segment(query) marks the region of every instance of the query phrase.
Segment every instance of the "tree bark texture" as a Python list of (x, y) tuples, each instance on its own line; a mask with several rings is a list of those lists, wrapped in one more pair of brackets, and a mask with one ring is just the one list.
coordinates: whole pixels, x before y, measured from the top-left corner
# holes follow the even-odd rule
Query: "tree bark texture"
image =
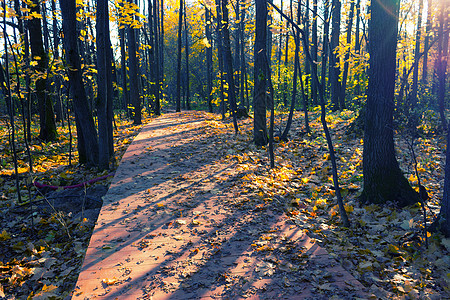
[(267, 5), (265, 0), (256, 0), (256, 23), (255, 27), (254, 64), (254, 95), (253, 99), (254, 119), (254, 143), (258, 146), (263, 146), (267, 144), (268, 140), (267, 132), (266, 115), (266, 75), (267, 73), (265, 69), (266, 54), (267, 22)]
[(345, 109), (345, 103), (341, 99), (341, 94), (339, 76), (340, 74), (339, 59), (336, 52), (337, 48), (339, 45), (341, 14), (341, 4), (339, 0), (332, 0), (332, 28), (330, 46), (330, 59), (329, 68), (330, 86), (331, 98), (333, 105), (333, 110)]
[(137, 52), (136, 33), (136, 29), (130, 25), (128, 28), (128, 37), (129, 67), (130, 89), (130, 101), (133, 105), (134, 109), (134, 114), (133, 118), (134, 124), (142, 124), (141, 105), (140, 85), (139, 76), (139, 71), (137, 57)]
[[(39, 138), (45, 141), (52, 141), (57, 138), (56, 125), (52, 102), (51, 99), (47, 93), (47, 78), (48, 56), (44, 49), (42, 30), (40, 18), (34, 17), (28, 21), (28, 26), (30, 37), (30, 42), (32, 58), (37, 62), (35, 69), (40, 74), (35, 82), (36, 94), (38, 101), (40, 121), (40, 129)], [(36, 0), (29, 4), (30, 12), (40, 14), (40, 1)]]
[(95, 167), (98, 163), (99, 148), (98, 147), (97, 133), (91, 113), (89, 109), (88, 102), (83, 83), (82, 76), (80, 56), (78, 50), (78, 34), (76, 24), (76, 9), (75, 0), (65, 0), (60, 2), (64, 35), (64, 47), (66, 55), (66, 61), (68, 69), (68, 74), (70, 86), (70, 91), (73, 98), (73, 104), (75, 115), (77, 128), (79, 157), (80, 163), (85, 163)]
[(367, 94), (367, 104), (364, 135), (363, 169), (364, 181), (364, 189), (361, 197), (361, 201), (380, 204), (391, 201), (402, 207), (419, 201), (418, 195), (411, 187), (399, 168), (395, 153), (393, 133), (394, 89), (395, 85), (396, 55), (399, 0), (381, 0), (371, 2), (371, 19), (369, 27), (369, 51), (370, 55), (369, 66), (369, 80)]
[(221, 0), (222, 8), (222, 14), (223, 20), (222, 22), (223, 26), (222, 31), (223, 35), (223, 39), (224, 55), (223, 54), (224, 62), (224, 66), (227, 74), (228, 90), (228, 99), (230, 103), (231, 107), (231, 111), (235, 133), (238, 133), (239, 129), (238, 129), (236, 113), (237, 112), (236, 101), (236, 95), (234, 79), (233, 62), (231, 50), (231, 45), (229, 28), (228, 7), (227, 9), (228, 0)]
[(176, 92), (177, 90), (176, 99), (176, 111), (179, 112), (181, 111), (181, 47), (182, 29), (183, 7), (183, 0), (179, 0), (179, 17), (178, 30), (177, 51), (177, 83)]

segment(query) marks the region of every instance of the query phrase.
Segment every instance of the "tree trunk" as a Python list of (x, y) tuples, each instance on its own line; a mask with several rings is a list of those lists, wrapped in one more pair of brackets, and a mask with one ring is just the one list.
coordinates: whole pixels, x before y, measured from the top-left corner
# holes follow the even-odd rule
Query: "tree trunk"
[(238, 127), (236, 114), (237, 110), (236, 103), (236, 97), (232, 59), (231, 46), (229, 29), (228, 8), (227, 9), (228, 0), (221, 0), (222, 8), (222, 19), (223, 28), (222, 28), (224, 47), (224, 56), (223, 54), (224, 62), (224, 66), (227, 74), (228, 90), (228, 99), (230, 103), (231, 107), (231, 111), (235, 133), (237, 134), (239, 130)]
[(447, 121), (445, 115), (445, 105), (446, 83), (446, 75), (447, 63), (448, 49), (449, 33), (447, 30), (448, 25), (446, 1), (441, 1), (441, 5), (440, 10), (439, 19), (438, 38), (439, 36), (438, 45), (438, 57), (436, 61), (437, 66), (436, 66), (438, 85), (438, 94), (437, 94), (442, 128), (447, 131)]
[(220, 0), (215, 0), (216, 4), (216, 12), (217, 16), (216, 19), (217, 23), (216, 28), (216, 33), (217, 39), (216, 41), (218, 54), (217, 52), (218, 57), (219, 71), (220, 88), (221, 108), (222, 120), (225, 119), (226, 106), (224, 94), (224, 86), (223, 81), (224, 81), (223, 77), (224, 71), (223, 57), (222, 30), (222, 18), (221, 5)]
[(411, 187), (402, 173), (396, 160), (393, 135), (394, 88), (395, 84), (396, 55), (399, 0), (381, 0), (371, 2), (371, 17), (369, 29), (369, 50), (370, 58), (369, 63), (370, 67), (368, 72), (369, 80), (367, 95), (366, 114), (364, 136), (363, 169), (364, 181), (364, 189), (360, 199), (364, 202), (382, 204), (391, 201), (401, 206), (409, 205), (419, 201), (418, 195)]
[[(426, 33), (424, 41), (424, 50), (428, 49), (430, 37), (432, 33), (432, 25), (431, 21), (432, 17), (431, 10), (432, 4), (432, 0), (428, 0), (427, 11), (427, 16)], [(428, 51), (424, 52), (423, 65), (422, 78), (422, 82), (425, 86), (427, 83), (428, 63)]]
[(155, 0), (153, 7), (153, 17), (154, 25), (153, 23), (154, 30), (155, 58), (155, 66), (154, 64), (155, 72), (155, 87), (154, 112), (157, 116), (161, 114), (161, 69), (160, 52), (161, 48), (159, 44), (161, 40), (160, 41), (159, 8), (159, 0)]
[[(234, 49), (235, 49), (234, 58), (233, 65), (234, 63), (234, 70), (239, 71), (234, 75), (235, 88), (236, 100), (236, 104), (238, 98), (240, 94), (240, 77), (239, 73), (240, 69), (239, 67), (240, 63), (240, 56), (242, 55), (240, 51), (241, 47), (240, 46), (241, 39), (240, 41), (240, 33), (241, 27), (239, 23), (240, 17), (240, 7), (241, 5), (240, 0), (236, 0), (235, 7), (235, 30), (234, 42), (235, 40)], [(240, 105), (242, 105), (242, 99), (240, 99)]]
[[(350, 47), (346, 51), (345, 58), (344, 67), (341, 86), (341, 97), (340, 95), (341, 100), (345, 103), (346, 95), (346, 86), (347, 82), (349, 65), (350, 53)], [(354, 11), (355, 1), (351, 1), (350, 9), (348, 18), (347, 22), (346, 35), (346, 41), (348, 46), (351, 46), (352, 28), (354, 15)]]
[(184, 19), (185, 39), (185, 55), (186, 77), (185, 82), (186, 98), (185, 100), (186, 104), (186, 108), (187, 110), (191, 110), (190, 99), (190, 79), (189, 58), (189, 43), (188, 34), (187, 19), (187, 15), (186, 0), (184, 3)]
[(240, 64), (239, 62), (240, 68), (240, 103), (248, 109), (249, 108), (248, 97), (247, 100), (244, 100), (244, 88), (246, 91), (246, 81), (245, 83), (246, 77), (245, 56), (245, 43), (244, 36), (245, 22), (245, 18), (246, 12), (244, 8), (240, 12), (239, 32), (240, 46)]
[(423, 0), (419, 0), (419, 5), (416, 31), (415, 42), (414, 61), (413, 80), (411, 92), (409, 95), (409, 101), (410, 109), (413, 114), (412, 116), (413, 120), (410, 120), (415, 127), (418, 123), (418, 118), (416, 118), (414, 112), (417, 105), (418, 84), (419, 70), (419, 60), (421, 55), (420, 51), (421, 29), (422, 18)]
[(323, 25), (323, 42), (322, 47), (321, 64), (322, 62), (321, 69), (321, 85), (322, 93), (325, 99), (326, 97), (326, 88), (327, 84), (326, 77), (326, 71), (328, 58), (329, 30), (329, 0), (324, 0), (324, 12), (323, 16), (325, 21)]
[(134, 107), (134, 115), (133, 120), (134, 124), (142, 124), (141, 105), (140, 85), (139, 76), (139, 71), (137, 57), (137, 46), (135, 32), (136, 30), (130, 24), (128, 27), (128, 38), (129, 66), (130, 88), (130, 100)]
[(340, 24), (341, 4), (339, 0), (332, 0), (332, 27), (330, 49), (330, 61), (329, 70), (331, 99), (333, 104), (333, 110), (345, 109), (345, 103), (341, 99), (341, 92), (339, 78), (340, 73), (339, 60), (336, 53), (337, 47), (339, 46), (340, 28)]
[(68, 68), (68, 74), (71, 94), (72, 94), (77, 127), (79, 159), (81, 163), (85, 163), (95, 167), (98, 163), (99, 150), (97, 136), (94, 121), (90, 112), (82, 78), (81, 63), (77, 45), (78, 37), (78, 33), (76, 29), (76, 9), (75, 0), (65, 0), (60, 2), (64, 35), (64, 47), (66, 55), (66, 61)]
[(97, 55), (97, 82), (98, 88), (96, 105), (98, 118), (99, 150), (99, 168), (102, 170), (109, 168), (109, 160), (112, 155), (113, 148), (112, 141), (112, 120), (111, 116), (112, 110), (112, 93), (111, 58), (109, 32), (109, 17), (108, 0), (97, 0), (96, 31)]
[[(311, 72), (317, 74), (318, 74), (318, 70), (316, 62), (318, 61), (318, 34), (317, 36), (318, 30), (317, 26), (318, 10), (318, 0), (313, 0), (313, 18), (311, 34), (312, 45), (311, 46), (311, 53), (312, 59), (314, 63), (311, 64)], [(311, 85), (311, 89), (313, 105), (317, 105), (318, 103), (318, 87), (315, 82), (316, 81), (312, 80)]]
[(210, 8), (206, 6), (205, 21), (205, 32), (206, 38), (208, 42), (208, 45), (206, 45), (206, 66), (207, 88), (207, 101), (209, 112), (211, 113), (213, 112), (212, 101), (212, 71), (213, 73), (212, 64), (213, 64), (212, 57), (212, 44), (211, 23)]
[(262, 146), (266, 145), (268, 141), (266, 119), (266, 79), (267, 73), (265, 67), (265, 62), (267, 58), (266, 48), (267, 46), (266, 40), (267, 36), (267, 6), (266, 1), (258, 0), (256, 2), (256, 16), (255, 33), (254, 56), (254, 95), (253, 99), (254, 119), (254, 143), (258, 146)]
[(444, 186), (443, 199), (442, 197), (440, 212), (436, 221), (432, 224), (430, 229), (436, 229), (440, 231), (448, 238), (450, 237), (450, 130), (447, 130), (447, 145), (446, 156), (445, 173)]
[(177, 89), (176, 102), (176, 111), (179, 112), (181, 111), (181, 44), (182, 32), (183, 4), (183, 0), (179, 0), (179, 16), (178, 31), (177, 52), (177, 84), (176, 91)]
[(122, 102), (123, 108), (127, 113), (127, 115), (130, 119), (130, 110), (129, 106), (131, 105), (129, 96), (127, 78), (126, 55), (126, 51), (125, 46), (126, 48), (125, 36), (125, 32), (124, 25), (120, 24), (119, 25), (119, 39), (121, 58), (121, 70), (122, 92)]
[[(40, 129), (39, 138), (45, 141), (51, 141), (56, 140), (57, 136), (55, 119), (52, 102), (47, 93), (47, 80), (44, 76), (39, 76), (35, 83), (36, 89), (36, 94), (38, 101), (40, 121)], [(33, 60), (37, 62), (37, 64), (35, 68), (36, 72), (43, 74), (43, 75), (47, 73), (48, 61), (48, 56), (44, 49), (42, 37), (42, 30), (40, 18), (34, 17), (28, 21), (29, 27), (31, 52)], [(38, 0), (34, 0), (29, 6), (30, 12), (40, 14), (40, 6)]]
[[(53, 90), (55, 105), (56, 122), (62, 122), (64, 118), (64, 114), (62, 102), (61, 97), (61, 82), (60, 77), (56, 72), (53, 76)], [(59, 46), (60, 42), (59, 35), (56, 13), (56, 1), (51, 1), (53, 24), (52, 22), (53, 36), (53, 45), (54, 49), (53, 53), (55, 61), (59, 59)]]

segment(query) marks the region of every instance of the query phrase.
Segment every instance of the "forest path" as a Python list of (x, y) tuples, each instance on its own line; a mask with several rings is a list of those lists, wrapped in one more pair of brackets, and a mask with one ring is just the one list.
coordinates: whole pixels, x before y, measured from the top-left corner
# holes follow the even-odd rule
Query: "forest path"
[[(267, 205), (255, 205), (251, 198), (257, 196), (244, 192), (238, 183), (243, 174), (236, 167), (237, 161), (226, 159), (227, 145), (218, 143), (216, 138), (222, 131), (217, 130), (217, 124), (212, 115), (198, 112), (167, 113), (143, 127), (124, 155), (112, 183), (107, 193), (83, 263), (72, 299), (237, 299), (241, 298), (260, 299), (328, 299), (332, 296), (342, 299), (350, 299), (356, 296), (366, 298), (364, 287), (300, 229), (289, 221), (280, 205), (274, 201)], [(233, 138), (231, 125), (227, 130)]]

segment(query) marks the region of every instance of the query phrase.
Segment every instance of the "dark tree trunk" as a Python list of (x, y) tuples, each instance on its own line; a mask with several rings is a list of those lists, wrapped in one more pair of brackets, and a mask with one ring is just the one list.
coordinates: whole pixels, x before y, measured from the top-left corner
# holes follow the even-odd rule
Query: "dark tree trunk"
[[(45, 141), (54, 141), (57, 137), (55, 118), (51, 99), (47, 93), (47, 79), (41, 76), (35, 81), (36, 90), (36, 94), (38, 101), (40, 121), (40, 131), (39, 138)], [(37, 64), (35, 68), (36, 72), (43, 74), (47, 74), (48, 60), (48, 56), (44, 48), (42, 37), (42, 30), (40, 18), (35, 17), (28, 21), (29, 26), (31, 53), (34, 60), (36, 60)], [(34, 0), (34, 2), (29, 5), (30, 12), (40, 14), (40, 6), (38, 0)]]
[(324, 21), (323, 28), (323, 40), (322, 47), (321, 64), (322, 62), (321, 69), (321, 85), (322, 93), (326, 99), (326, 88), (327, 84), (326, 77), (326, 73), (328, 57), (329, 31), (329, 0), (324, 0), (324, 10), (323, 14), (325, 22)]
[[(269, 67), (271, 66), (272, 52), (273, 41), (272, 40), (272, 34), (271, 27), (273, 22), (271, 14), (268, 14), (267, 17), (267, 24), (266, 28), (267, 34), (266, 44), (267, 42), (266, 54), (268, 61)], [(273, 0), (266, 0), (264, 1), (269, 2), (273, 3)]]
[[(431, 11), (432, 4), (432, 0), (428, 0), (427, 19), (426, 29), (426, 33), (424, 41), (424, 50), (428, 49), (430, 37), (432, 33), (432, 24), (431, 20), (432, 16)], [(428, 51), (424, 52), (423, 65), (422, 78), (422, 82), (425, 86), (427, 83), (428, 63)]]
[(366, 116), (365, 122), (363, 162), (364, 188), (361, 197), (361, 201), (380, 204), (391, 201), (401, 206), (409, 205), (419, 201), (418, 195), (412, 188), (400, 170), (395, 154), (393, 134), (394, 91), (395, 83), (396, 55), (399, 0), (382, 0), (371, 2), (371, 17), (369, 29), (369, 81), (367, 93)]
[[(356, 55), (360, 55), (360, 0), (356, 0), (356, 10), (355, 39), (355, 51)], [(356, 80), (357, 82), (355, 90), (357, 96), (358, 95), (359, 97), (361, 88), (359, 81), (360, 81), (360, 76), (359, 71), (356, 75)]]
[(206, 47), (206, 66), (207, 88), (207, 100), (209, 112), (211, 113), (213, 112), (212, 101), (212, 71), (213, 73), (212, 65), (213, 61), (212, 60), (212, 45), (211, 22), (211, 18), (210, 14), (211, 14), (209, 7), (206, 7), (205, 22), (206, 23), (205, 28), (205, 32), (208, 43)]
[(49, 51), (49, 35), (47, 17), (47, 11), (46, 2), (42, 2), (41, 4), (42, 10), (42, 28), (43, 36), (44, 50), (47, 54)]
[[(350, 47), (346, 52), (344, 60), (345, 60), (341, 86), (341, 94), (340, 98), (345, 104), (346, 94), (346, 86), (347, 82), (349, 65), (350, 53)], [(351, 45), (352, 29), (354, 15), (354, 11), (355, 1), (351, 1), (350, 9), (348, 18), (347, 22), (346, 35), (346, 39), (347, 45)]]
[(431, 228), (436, 229), (440, 231), (448, 238), (450, 237), (450, 129), (447, 132), (447, 145), (446, 156), (445, 173), (444, 186), (443, 199), (442, 197), (440, 212), (436, 221), (432, 224)]
[(129, 66), (130, 88), (130, 101), (134, 108), (134, 113), (133, 120), (134, 124), (142, 124), (141, 106), (141, 102), (139, 74), (138, 62), (137, 57), (137, 50), (136, 35), (135, 37), (136, 31), (132, 26), (128, 26), (128, 38)]
[(78, 140), (78, 150), (80, 163), (85, 163), (92, 166), (96, 166), (98, 162), (99, 151), (96, 128), (89, 108), (85, 90), (83, 84), (81, 66), (80, 56), (78, 52), (78, 34), (76, 24), (76, 9), (75, 0), (65, 0), (60, 2), (64, 35), (64, 46), (66, 57), (66, 61), (68, 68), (68, 74), (70, 86), (70, 90), (73, 98), (73, 107), (75, 112)]
[(164, 39), (164, 0), (161, 0), (160, 7), (160, 40), (159, 44), (160, 48), (159, 52), (160, 56), (160, 78), (159, 82), (160, 88), (160, 99), (163, 99), (164, 91)]
[(224, 71), (223, 57), (222, 30), (222, 18), (221, 5), (220, 0), (215, 0), (216, 4), (216, 12), (217, 16), (216, 19), (217, 23), (216, 27), (216, 31), (217, 41), (216, 39), (217, 48), (218, 54), (217, 52), (219, 68), (220, 92), (221, 104), (221, 109), (222, 119), (225, 119), (226, 106), (224, 94), (224, 81), (223, 77)]
[(228, 99), (230, 103), (231, 107), (231, 111), (235, 133), (237, 134), (239, 130), (238, 127), (236, 114), (237, 110), (236, 103), (236, 95), (234, 79), (234, 75), (232, 61), (231, 45), (230, 38), (229, 27), (228, 10), (227, 6), (228, 4), (228, 0), (222, 0), (222, 15), (223, 19), (222, 22), (223, 26), (222, 30), (223, 36), (224, 56), (223, 54), (224, 62), (224, 66), (227, 74), (228, 90)]
[(240, 12), (239, 32), (240, 46), (240, 64), (239, 62), (240, 68), (240, 101), (241, 105), (245, 106), (245, 107), (249, 108), (248, 97), (245, 101), (244, 99), (244, 90), (246, 90), (246, 81), (245, 83), (246, 77), (245, 56), (245, 42), (244, 38), (245, 20), (245, 9), (242, 9)]
[(186, 0), (184, 3), (184, 19), (185, 39), (185, 61), (186, 71), (185, 76), (186, 74), (185, 82), (185, 86), (186, 96), (185, 101), (187, 110), (191, 110), (190, 99), (190, 79), (189, 58), (189, 44), (188, 33), (187, 20), (187, 15)]
[[(234, 47), (235, 51), (234, 56), (234, 71), (235, 69), (237, 71), (241, 69), (239, 67), (240, 63), (240, 55), (241, 57), (240, 48), (241, 50), (240, 44), (241, 40), (240, 39), (240, 33), (241, 27), (239, 23), (235, 23), (238, 22), (240, 18), (240, 0), (236, 0), (235, 7), (235, 18), (236, 22), (234, 22), (236, 27), (235, 30), (234, 42), (235, 41)], [(235, 86), (236, 102), (240, 94), (240, 79), (239, 72), (237, 72), (235, 76), (234, 77)], [(240, 105), (242, 105), (242, 99), (240, 99)]]
[(23, 56), (25, 67), (25, 74), (26, 102), (22, 104), (24, 112), (23, 113), (26, 120), (24, 126), (24, 133), (27, 144), (31, 141), (31, 103), (30, 74), (29, 70), (30, 66), (30, 50), (28, 34), (25, 29), (25, 25), (23, 20), (21, 11), (22, 5), (26, 5), (19, 2), (19, 0), (15, 0), (14, 3), (15, 9), (18, 15), (18, 26), (20, 34), (24, 44), (24, 51)]
[[(53, 77), (54, 82), (53, 89), (55, 105), (56, 122), (62, 122), (64, 118), (64, 114), (62, 102), (61, 97), (61, 87), (60, 89), (61, 83), (60, 77), (58, 74), (54, 74)], [(53, 24), (52, 22), (53, 36), (53, 42), (54, 52), (53, 50), (54, 59), (57, 60), (59, 59), (59, 45), (60, 43), (58, 26), (56, 14), (56, 1), (51, 1)]]
[(266, 51), (267, 43), (266, 41), (267, 37), (267, 6), (266, 1), (256, 0), (256, 15), (255, 34), (254, 57), (254, 95), (253, 99), (254, 119), (254, 143), (258, 146), (262, 146), (266, 145), (268, 141), (266, 119), (266, 82), (267, 78), (266, 63), (267, 55)]
[(181, 47), (182, 30), (183, 10), (183, 0), (179, 0), (179, 16), (178, 31), (177, 52), (177, 85), (176, 89), (177, 91), (176, 100), (176, 111), (179, 112), (181, 111)]
[(345, 103), (341, 99), (341, 92), (339, 78), (340, 70), (339, 63), (339, 59), (336, 53), (337, 47), (339, 46), (340, 28), (340, 24), (341, 4), (339, 0), (332, 0), (332, 28), (330, 46), (330, 61), (329, 68), (330, 86), (331, 98), (333, 105), (333, 110), (345, 109)]
[(155, 66), (154, 64), (155, 72), (155, 101), (154, 99), (155, 105), (154, 112), (157, 116), (161, 114), (161, 65), (160, 54), (161, 48), (159, 44), (161, 40), (160, 39), (160, 27), (159, 22), (160, 24), (159, 18), (160, 14), (159, 13), (159, 0), (155, 0), (153, 8), (153, 18), (154, 22), (153, 26), (154, 30), (155, 56)]
[[(311, 34), (312, 45), (311, 46), (311, 52), (312, 60), (315, 62), (319, 61), (318, 60), (318, 34), (317, 36), (318, 30), (317, 26), (318, 10), (318, 5), (317, 0), (313, 0), (313, 18)], [(311, 85), (311, 89), (313, 105), (317, 105), (318, 103), (318, 96), (317, 91), (318, 93), (318, 87), (315, 81), (313, 80), (312, 79)], [(312, 70), (310, 71), (313, 73), (318, 74), (318, 70), (317, 65), (316, 63), (312, 63), (311, 66)]]
[(111, 116), (112, 112), (112, 92), (111, 57), (109, 31), (109, 19), (108, 0), (97, 0), (96, 31), (97, 55), (97, 80), (98, 88), (96, 105), (98, 120), (99, 148), (99, 169), (109, 169), (109, 160), (112, 155), (113, 148), (112, 141), (112, 120)]
[(447, 29), (448, 25), (446, 1), (442, 1), (441, 4), (439, 16), (438, 41), (438, 57), (436, 61), (436, 69), (437, 73), (438, 87), (437, 94), (442, 128), (447, 131), (447, 121), (445, 115), (445, 105), (446, 83), (446, 76), (448, 50), (449, 34)]
[(130, 117), (130, 108), (129, 110), (130, 102), (128, 89), (127, 76), (126, 58), (125, 39), (125, 29), (121, 26), (125, 26), (119, 24), (119, 38), (121, 57), (121, 70), (122, 92), (122, 101), (123, 109), (127, 112), (127, 116)]
[(414, 111), (416, 107), (417, 103), (418, 86), (419, 68), (419, 60), (421, 55), (420, 51), (421, 29), (422, 18), (423, 0), (419, 0), (419, 6), (416, 31), (415, 42), (414, 61), (413, 80), (411, 92), (409, 95), (409, 99), (410, 109), (413, 113), (412, 117), (416, 120), (411, 120), (413, 125), (417, 125), (417, 120), (414, 115), (415, 115)]

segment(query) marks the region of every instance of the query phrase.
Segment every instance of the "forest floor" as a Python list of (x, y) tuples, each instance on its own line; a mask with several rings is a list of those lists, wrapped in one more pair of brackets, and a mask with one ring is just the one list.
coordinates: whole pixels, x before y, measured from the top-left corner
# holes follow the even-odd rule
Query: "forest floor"
[[(216, 295), (233, 297), (272, 296), (287, 297), (305, 292), (314, 298), (349, 298), (361, 291), (361, 298), (438, 299), (449, 297), (450, 275), (450, 241), (437, 234), (428, 234), (429, 248), (424, 245), (422, 217), (419, 206), (397, 209), (392, 206), (361, 205), (357, 199), (362, 183), (362, 141), (360, 136), (346, 134), (347, 126), (356, 118), (352, 111), (330, 114), (327, 119), (334, 135), (341, 185), (352, 226), (346, 229), (341, 226), (331, 180), (331, 165), (317, 111), (311, 115), (311, 133), (305, 133), (301, 115), (297, 113), (289, 142), (276, 142), (276, 169), (268, 169), (267, 149), (257, 149), (252, 142), (252, 119), (240, 120), (240, 134), (235, 135), (231, 123), (221, 121), (218, 116), (200, 112), (164, 115), (147, 126), (164, 121), (160, 129), (167, 126), (167, 118), (184, 118), (185, 124), (166, 127), (166, 135), (161, 135), (142, 153), (129, 153), (129, 170), (142, 173), (121, 182), (115, 180), (104, 200), (105, 222), (115, 217), (121, 228), (140, 229), (111, 233), (109, 243), (88, 249), (86, 266), (113, 256), (119, 247), (132, 248), (143, 257), (154, 255), (152, 264), (161, 264), (162, 268), (149, 270), (148, 280), (140, 291), (147, 298), (169, 292), (176, 297), (189, 290), (200, 291), (204, 297), (210, 295), (205, 287), (214, 286)], [(97, 214), (110, 179), (77, 191), (61, 190), (40, 194), (33, 188), (23, 190), (24, 203), (17, 203), (8, 150), (7, 131), (2, 132), (2, 182), (0, 250), (0, 297), (7, 299), (33, 299), (64, 298), (72, 292), (87, 248)], [(433, 133), (432, 118), (422, 125), (423, 136), (417, 141), (416, 152), (420, 177), (431, 198), (428, 202), (428, 222), (437, 213), (443, 186), (445, 137)], [(58, 186), (74, 184), (107, 174), (67, 166), (67, 138), (61, 138), (59, 143), (33, 144), (37, 160), (33, 180)], [(149, 261), (133, 260), (124, 261), (109, 274), (98, 276), (99, 291), (106, 297), (128, 292), (122, 288), (132, 286), (138, 272), (148, 266)], [(405, 136), (397, 139), (399, 163), (413, 186), (418, 184)], [(118, 160), (139, 128), (120, 125), (116, 140)], [(106, 210), (106, 206), (113, 207), (114, 188), (123, 187), (119, 194), (133, 195), (146, 204), (131, 203), (127, 212), (120, 204), (116, 210)], [(161, 227), (148, 227), (133, 218), (151, 217)], [(173, 141), (165, 151), (158, 150), (159, 141)], [(341, 283), (348, 273), (357, 279), (342, 287)], [(158, 254), (168, 238), (173, 249)], [(329, 261), (335, 261), (336, 272), (322, 266)], [(174, 200), (161, 199), (163, 191), (170, 193)], [(26, 169), (23, 161), (20, 165), (24, 183)], [(135, 193), (134, 184), (147, 186)], [(277, 119), (277, 128), (284, 124), (280, 114)], [(232, 256), (237, 250), (242, 260)], [(89, 251), (97, 251), (96, 256), (90, 256)], [(145, 141), (135, 139), (136, 146)], [(143, 174), (151, 171), (157, 172), (150, 175)], [(183, 138), (175, 142), (176, 135)]]

